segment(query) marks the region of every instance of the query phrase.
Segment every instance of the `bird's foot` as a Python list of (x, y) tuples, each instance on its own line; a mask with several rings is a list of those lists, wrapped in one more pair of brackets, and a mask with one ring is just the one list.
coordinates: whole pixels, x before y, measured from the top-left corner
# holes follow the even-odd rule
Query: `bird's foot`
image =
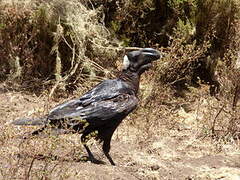
[(78, 159), (76, 160), (79, 161), (88, 162), (89, 161), (95, 164), (105, 164), (105, 162), (100, 160), (95, 159), (97, 158), (87, 156), (83, 156)]

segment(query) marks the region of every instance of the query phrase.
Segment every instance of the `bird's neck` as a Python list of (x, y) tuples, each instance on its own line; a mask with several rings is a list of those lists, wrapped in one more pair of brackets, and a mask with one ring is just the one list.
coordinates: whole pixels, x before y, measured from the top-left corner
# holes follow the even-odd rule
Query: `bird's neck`
[(134, 91), (137, 95), (139, 87), (140, 76), (137, 72), (133, 72), (130, 70), (124, 70), (120, 73), (119, 78), (120, 79), (124, 81), (129, 84), (130, 88), (131, 86), (133, 90), (134, 88)]

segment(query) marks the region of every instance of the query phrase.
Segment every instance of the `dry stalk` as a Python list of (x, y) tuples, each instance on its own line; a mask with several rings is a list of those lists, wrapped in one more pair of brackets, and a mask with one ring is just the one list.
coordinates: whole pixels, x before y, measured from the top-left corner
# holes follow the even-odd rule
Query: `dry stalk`
[(218, 117), (223, 110), (225, 106), (226, 105), (223, 105), (218, 112), (215, 117), (212, 124), (211, 130), (213, 137), (215, 134), (215, 126), (217, 117)]
[(34, 156), (30, 164), (28, 171), (26, 175), (25, 180), (29, 180), (30, 178), (30, 173), (34, 163), (35, 159), (36, 161), (36, 156), (35, 158)]

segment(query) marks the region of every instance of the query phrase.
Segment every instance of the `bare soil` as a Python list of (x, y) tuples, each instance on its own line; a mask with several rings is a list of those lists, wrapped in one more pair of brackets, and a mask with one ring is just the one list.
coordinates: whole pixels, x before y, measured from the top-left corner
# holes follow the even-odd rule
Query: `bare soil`
[[(82, 148), (79, 139), (79, 135), (65, 135), (34, 138), (27, 140), (21, 139), (21, 136), (36, 129), (36, 127), (19, 127), (11, 125), (9, 122), (20, 117), (39, 115), (46, 113), (52, 107), (57, 104), (66, 100), (62, 98), (56, 102), (48, 99), (47, 95), (43, 94), (39, 95), (23, 92), (8, 88), (7, 84), (0, 84), (0, 163), (0, 179), (82, 179), (100, 179), (104, 180), (121, 179), (125, 180), (144, 179), (189, 179), (240, 180), (240, 159), (239, 142), (221, 142), (205, 137), (199, 137), (198, 131), (193, 128), (188, 128), (169, 130), (165, 130), (167, 133), (152, 136), (143, 140), (138, 138), (140, 132), (136, 127), (128, 125), (127, 121), (131, 121), (131, 118), (126, 118), (114, 135), (112, 142), (111, 154), (117, 165), (112, 167), (102, 153), (100, 145), (94, 141), (88, 142), (96, 157), (106, 163), (102, 164), (94, 164), (87, 162), (77, 160), (79, 156), (86, 155)], [(191, 114), (186, 115), (191, 116)]]

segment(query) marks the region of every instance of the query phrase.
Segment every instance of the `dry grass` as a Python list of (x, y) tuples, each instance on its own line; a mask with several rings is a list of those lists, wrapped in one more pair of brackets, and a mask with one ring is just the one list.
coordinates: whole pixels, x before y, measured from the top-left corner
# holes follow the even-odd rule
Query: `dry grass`
[[(78, 97), (103, 78), (114, 77), (120, 60), (118, 56), (124, 51), (119, 42), (104, 25), (104, 8), (89, 4), (90, 1), (59, 1), (55, 0), (45, 1), (16, 1), (1, 1), (0, 6), (0, 46), (4, 46), (0, 51), (0, 77), (2, 82), (0, 86), (0, 114), (1, 118), (0, 135), (0, 179), (214, 179), (221, 178), (230, 179), (239, 177), (239, 119), (240, 115), (237, 88), (239, 84), (239, 71), (236, 67), (239, 57), (239, 20), (234, 10), (238, 1), (226, 5), (226, 0), (216, 2), (206, 1), (201, 8), (212, 13), (200, 12), (198, 22), (185, 15), (181, 8), (183, 1), (172, 7), (182, 19), (172, 24), (171, 17), (164, 30), (174, 26), (167, 34), (170, 39), (166, 48), (158, 48), (164, 53), (164, 58), (155, 64), (152, 70), (145, 74), (142, 78), (139, 97), (141, 102), (137, 110), (124, 120), (114, 135), (111, 153), (118, 166), (98, 165), (78, 161), (85, 153), (79, 141), (79, 135), (69, 135), (42, 137), (23, 140), (18, 137), (33, 131), (35, 127), (14, 127), (8, 122), (19, 117), (44, 115), (53, 106), (74, 97)], [(115, 32), (129, 24), (133, 24), (121, 32), (129, 30), (121, 40), (127, 45), (134, 32), (143, 32), (145, 26), (141, 26), (137, 31), (133, 31), (142, 15), (146, 15), (155, 12), (153, 1), (141, 1), (142, 7), (137, 10), (136, 5), (132, 1), (120, 2), (114, 18), (118, 16), (121, 23), (115, 25)], [(107, 162), (103, 155), (99, 145), (94, 141), (90, 141), (91, 146), (97, 158)], [(137, 44), (141, 42), (157, 47), (156, 41), (161, 39), (161, 35), (154, 37), (152, 42), (140, 41), (148, 35), (143, 33), (135, 39)], [(217, 82), (221, 85), (219, 91), (214, 96), (210, 96), (210, 90), (213, 82)], [(229, 23), (229, 28), (221, 32), (221, 20), (224, 16)], [(199, 28), (202, 16), (209, 19), (203, 29)], [(210, 9), (203, 8), (209, 4), (213, 3)], [(216, 51), (217, 42), (221, 51)], [(222, 34), (225, 41), (219, 41)], [(149, 11), (141, 11), (144, 6)], [(127, 23), (125, 17), (131, 17)], [(190, 8), (196, 1), (191, 1)], [(194, 14), (194, 7), (190, 14)], [(133, 15), (137, 15), (135, 20)], [(197, 38), (200, 34), (202, 38)]]
[[(239, 141), (233, 140), (231, 136), (223, 138), (212, 138), (212, 132), (211, 131), (212, 123), (218, 112), (218, 102), (215, 98), (208, 96), (208, 88), (194, 89), (189, 94), (187, 102), (181, 98), (174, 98), (170, 95), (165, 94), (165, 96), (154, 96), (154, 90), (150, 93), (147, 87), (152, 76), (150, 71), (143, 79), (141, 89), (143, 100), (141, 105), (130, 117), (126, 118), (117, 130), (113, 137), (111, 154), (117, 163), (117, 167), (110, 166), (102, 153), (100, 146), (94, 141), (89, 142), (90, 146), (97, 158), (106, 162), (106, 165), (96, 165), (89, 163), (78, 161), (80, 157), (86, 154), (81, 145), (79, 139), (79, 135), (66, 135), (56, 136), (52, 134), (48, 137), (39, 137), (23, 140), (20, 137), (34, 130), (34, 127), (14, 127), (8, 123), (10, 119), (14, 119), (20, 116), (24, 116), (30, 114), (40, 115), (49, 108), (59, 103), (47, 100), (47, 94), (37, 98), (31, 95), (27, 95), (20, 92), (10, 91), (1, 94), (0, 98), (4, 105), (4, 109), (0, 110), (2, 126), (0, 126), (1, 130), (0, 142), (1, 146), (0, 151), (0, 159), (1, 179), (59, 179), (72, 179), (76, 178), (87, 179), (111, 179), (115, 178), (124, 179), (177, 179), (175, 178), (184, 179), (188, 177), (203, 179), (208, 176), (211, 177), (219, 177), (215, 167), (222, 169), (222, 175), (229, 178), (238, 175)], [(223, 112), (219, 116), (216, 122), (215, 129), (217, 131), (227, 119), (224, 117), (227, 113)], [(197, 101), (189, 101), (192, 99), (200, 99)], [(60, 102), (64, 101), (62, 98)]]
[[(0, 21), (1, 28), (0, 43), (5, 45), (0, 50), (1, 57), (0, 61), (1, 67), (1, 80), (16, 80), (25, 82), (30, 81), (32, 86), (39, 84), (38, 79), (46, 79), (42, 84), (45, 88), (47, 84), (53, 85), (50, 96), (58, 89), (65, 91), (71, 91), (82, 84), (86, 81), (98, 81), (106, 77), (112, 77), (113, 73), (112, 68), (116, 67), (115, 60), (118, 54), (122, 49), (119, 44), (104, 26), (100, 20), (102, 15), (102, 9), (90, 9), (77, 1), (52, 1), (43, 2), (37, 1), (27, 1), (23, 3), (19, 1), (1, 2), (1, 23)], [(37, 8), (35, 4), (40, 4)]]

